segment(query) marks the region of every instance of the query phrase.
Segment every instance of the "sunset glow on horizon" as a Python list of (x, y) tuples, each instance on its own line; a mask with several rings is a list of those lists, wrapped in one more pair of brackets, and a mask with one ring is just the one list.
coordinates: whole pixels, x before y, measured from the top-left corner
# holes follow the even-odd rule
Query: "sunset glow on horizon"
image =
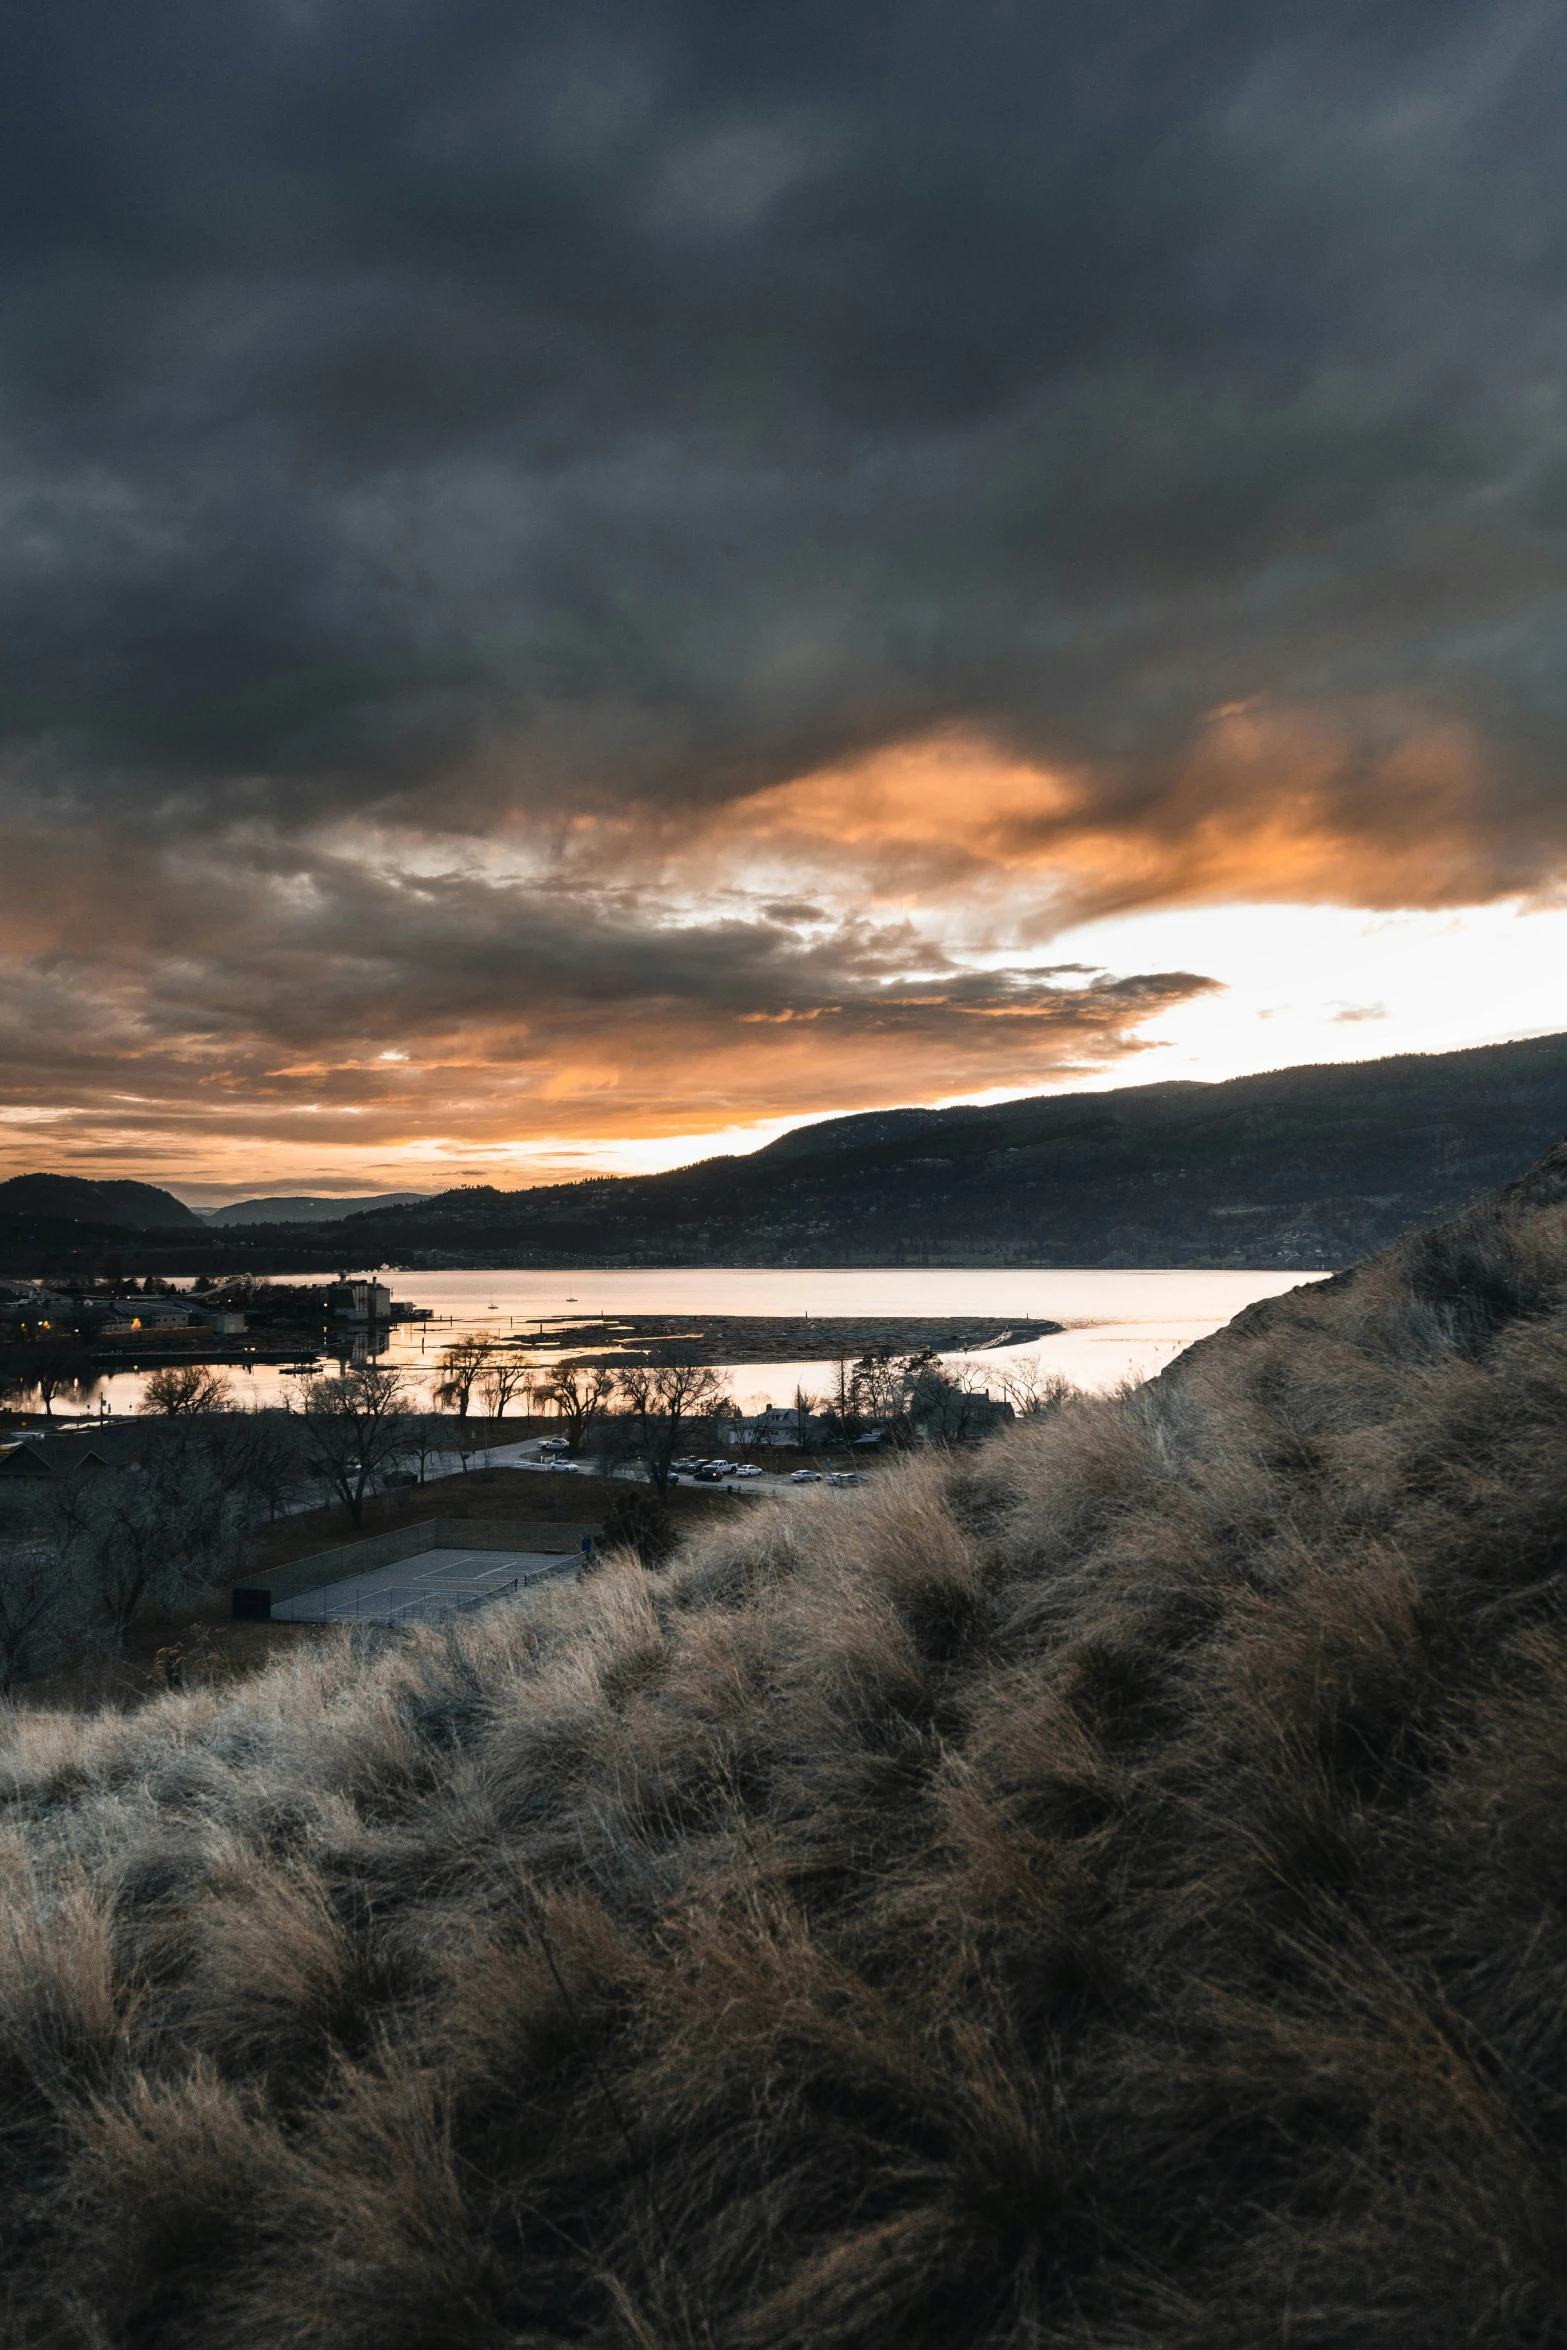
[[(469, 981), (464, 1001), (377, 1002), (384, 974), (315, 958), (334, 984), (333, 1022), (299, 1005), (292, 1037), (270, 1036), (225, 1004), (224, 1035), (140, 1032), (141, 1005), (123, 1002), (112, 1087), (96, 1052), (73, 1090), (0, 1108), (0, 1162), (89, 1174), (136, 1172), (200, 1206), (266, 1191), (346, 1192), (528, 1184), (667, 1168), (719, 1152), (753, 1150), (804, 1119), (914, 1102), (938, 1105), (1178, 1078), (1211, 1081), (1291, 1064), (1446, 1049), (1567, 1027), (1567, 906), (1541, 889), (1483, 904), (1444, 903), (1468, 841), (1472, 868), (1483, 850), (1483, 810), (1462, 760), (1389, 762), (1413, 816), (1400, 839), (1384, 804), (1375, 836), (1347, 842), (1325, 741), (1265, 792), (1256, 779), (1266, 748), (1294, 738), (1248, 711), (1222, 720), (1216, 756), (1254, 779), (1214, 804), (1190, 777), (1191, 821), (1105, 824), (1101, 793), (1004, 756), (967, 731), (905, 743), (673, 824), (635, 809), (528, 837), (503, 824), (485, 837), (348, 824), (317, 836), (309, 885), (273, 876), (247, 917), (220, 855), (208, 867), (229, 943), (260, 959), (310, 953), (338, 891), (378, 900), (389, 937), (461, 923), (464, 947), (494, 957), (491, 988)], [(601, 995), (581, 984), (495, 1017), (514, 989), (519, 936), (541, 918), (613, 961), (657, 950), (664, 986), (637, 997), (621, 978)], [(1426, 904), (1355, 902), (1420, 880)], [(52, 950), (59, 961), (73, 901), (67, 892)], [(49, 911), (41, 893), (30, 910), (41, 940)], [(1337, 902), (1309, 902), (1335, 878)]]

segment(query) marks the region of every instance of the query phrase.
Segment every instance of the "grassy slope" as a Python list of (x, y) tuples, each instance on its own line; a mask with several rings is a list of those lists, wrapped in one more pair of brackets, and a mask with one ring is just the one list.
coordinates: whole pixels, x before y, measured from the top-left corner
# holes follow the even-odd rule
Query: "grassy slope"
[(658, 1579), (624, 1563), (561, 1598), (370, 1653), (325, 1645), (232, 1693), (165, 1698), (130, 1718), (16, 1717), (3, 1761), (9, 1913), (0, 1937), (5, 2236), (12, 2336), (55, 2343), (530, 2350), (571, 2342), (656, 2350), (813, 2345), (1348, 2350), (1567, 2344), (1567, 1302), (1567, 1147), (1497, 1205), (1270, 1309), (1130, 1398), (1081, 1404), (952, 1466), (917, 1462), (851, 1499), (713, 1525)]

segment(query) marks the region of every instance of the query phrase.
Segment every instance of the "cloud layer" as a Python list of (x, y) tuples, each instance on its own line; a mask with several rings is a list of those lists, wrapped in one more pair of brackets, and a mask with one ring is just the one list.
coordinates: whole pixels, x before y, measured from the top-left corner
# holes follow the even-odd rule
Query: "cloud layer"
[(1004, 1085), (1111, 1058), (1203, 974), (1050, 974), (1051, 936), (1095, 911), (1236, 895), (1448, 906), (1549, 886), (1567, 856), (1564, 738), (1564, 59), (1554, 10), (1532, 5), (1251, 8), (1208, 0), (1093, 6), (495, 6), (475, 0), (238, 0), (229, 8), (65, 0), (18, 31), (0, 176), (0, 827), (7, 953), (0, 1089), (18, 1154), (196, 1152), (214, 1131), (281, 1148), (292, 1118), (372, 1120), (384, 1140), (643, 1131)]

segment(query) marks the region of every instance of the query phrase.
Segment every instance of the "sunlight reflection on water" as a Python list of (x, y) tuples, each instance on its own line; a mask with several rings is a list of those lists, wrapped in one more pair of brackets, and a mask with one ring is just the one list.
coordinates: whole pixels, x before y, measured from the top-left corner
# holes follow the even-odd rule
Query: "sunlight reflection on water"
[[(547, 1340), (550, 1320), (567, 1314), (577, 1324), (601, 1314), (899, 1315), (922, 1319), (967, 1316), (1053, 1319), (1072, 1325), (1056, 1336), (968, 1357), (974, 1370), (1023, 1355), (1085, 1387), (1100, 1390), (1156, 1373), (1186, 1346), (1221, 1326), (1250, 1302), (1298, 1287), (1305, 1276), (1292, 1272), (1217, 1270), (781, 1269), (612, 1270), (415, 1272), (391, 1277), (395, 1297), (433, 1310), (433, 1322), (397, 1326), (384, 1359), (404, 1367), (422, 1396), (439, 1349), (463, 1331)], [(733, 1366), (730, 1383), (740, 1401), (789, 1402), (797, 1385), (815, 1394), (826, 1384), (830, 1359), (824, 1356), (789, 1363)], [(231, 1369), (238, 1402), (275, 1405), (297, 1384), (274, 1365)], [(116, 1414), (136, 1408), (146, 1373), (108, 1374), (99, 1385)]]

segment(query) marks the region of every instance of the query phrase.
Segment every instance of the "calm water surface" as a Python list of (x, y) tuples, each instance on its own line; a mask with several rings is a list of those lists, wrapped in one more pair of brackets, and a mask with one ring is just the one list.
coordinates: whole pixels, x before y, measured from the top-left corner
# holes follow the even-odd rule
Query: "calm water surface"
[[(979, 1316), (1054, 1319), (1070, 1326), (1058, 1336), (973, 1357), (973, 1368), (1026, 1355), (1084, 1387), (1102, 1389), (1153, 1374), (1186, 1346), (1221, 1326), (1249, 1303), (1302, 1285), (1298, 1273), (1183, 1270), (745, 1269), (684, 1269), (399, 1273), (392, 1282), (395, 1297), (432, 1309), (436, 1322), (397, 1328), (385, 1359), (404, 1366), (422, 1391), (441, 1347), (463, 1331), (548, 1339), (551, 1318), (643, 1313)], [(826, 1383), (827, 1363), (821, 1358), (788, 1364), (735, 1366), (730, 1381), (740, 1401), (788, 1402), (798, 1385), (817, 1393)], [(272, 1365), (232, 1373), (239, 1401), (274, 1404), (297, 1385)], [(100, 1384), (114, 1412), (135, 1409), (145, 1375), (127, 1371), (108, 1375)]]

